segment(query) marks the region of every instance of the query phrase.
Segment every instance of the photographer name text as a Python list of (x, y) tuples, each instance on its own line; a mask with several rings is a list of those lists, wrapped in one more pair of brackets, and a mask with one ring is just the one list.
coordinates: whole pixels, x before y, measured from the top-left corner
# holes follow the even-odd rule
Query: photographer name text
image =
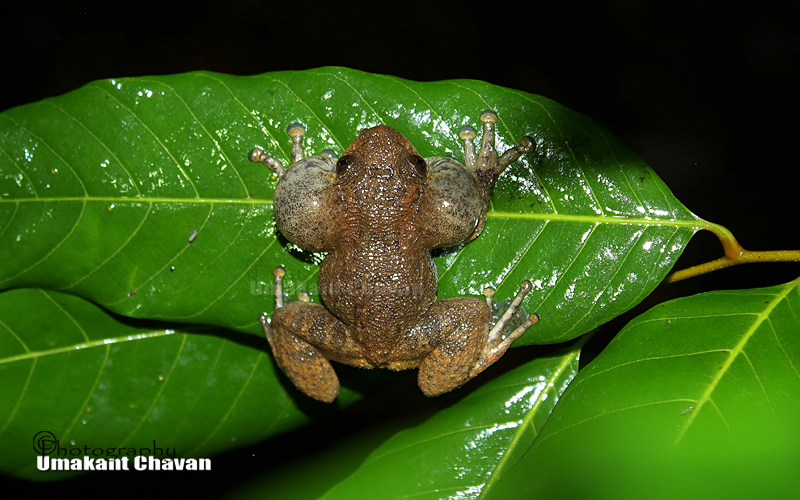
[[(39, 455), (37, 459), (37, 467), (40, 471), (57, 470), (65, 471), (124, 470), (130, 470), (130, 457), (112, 458), (92, 458), (85, 456), (78, 458), (54, 458)], [(139, 471), (152, 470), (176, 471), (187, 470), (211, 470), (211, 464), (210, 459), (157, 458), (153, 456), (147, 456), (139, 455), (134, 458), (132, 465), (134, 469)]]

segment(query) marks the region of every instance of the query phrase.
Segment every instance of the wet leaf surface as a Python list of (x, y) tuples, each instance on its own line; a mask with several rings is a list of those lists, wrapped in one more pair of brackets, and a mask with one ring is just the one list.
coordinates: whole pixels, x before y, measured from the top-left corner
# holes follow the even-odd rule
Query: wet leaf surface
[(91, 450), (117, 448), (111, 455), (131, 457), (131, 450), (152, 449), (155, 441), (162, 450), (169, 448), (184, 457), (207, 457), (227, 449), (245, 446), (306, 423), (315, 417), (352, 402), (357, 396), (347, 388), (335, 406), (315, 405), (298, 393), (288, 393), (268, 350), (266, 342), (248, 335), (208, 328), (189, 327), (115, 317), (80, 298), (56, 292), (33, 289), (21, 289), (0, 293), (0, 432), (0, 473), (40, 480), (58, 480), (63, 474), (38, 472), (33, 442), (35, 434), (48, 430), (59, 442), (61, 458), (83, 456), (84, 446)]
[[(286, 266), (285, 290), (293, 297), (305, 288), (316, 302), (317, 255), (297, 248), (276, 232), (271, 203), (276, 179), (264, 166), (248, 162), (247, 153), (257, 145), (288, 165), (290, 123), (304, 123), (306, 152), (343, 151), (361, 129), (383, 123), (402, 131), (424, 156), (447, 155), (464, 160), (457, 132), (462, 125), (476, 126), (483, 109), (498, 111), (498, 150), (506, 150), (526, 134), (536, 139), (538, 149), (510, 166), (497, 183), (483, 233), (474, 243), (434, 251), (440, 281), (438, 297), (479, 296), (486, 285), (495, 287), (498, 301), (510, 299), (525, 278), (534, 285), (523, 306), (543, 318), (518, 344), (563, 342), (577, 337), (636, 305), (660, 283), (702, 222), (686, 209), (648, 166), (598, 124), (543, 97), (469, 80), (421, 83), (338, 68), (238, 77), (207, 72), (93, 82), (71, 93), (0, 113), (0, 283), (4, 307), (1, 340), (0, 438), (16, 449), (27, 450), (33, 434), (47, 426), (63, 441), (97, 439), (104, 446), (127, 446), (163, 435), (182, 454), (211, 454), (302, 425), (325, 410), (299, 396), (277, 372), (264, 346), (258, 316), (273, 310), (272, 268)], [(347, 404), (382, 377), (375, 373), (361, 372), (345, 381), (340, 405)], [(2, 458), (5, 473), (30, 472), (27, 451)], [(170, 336), (108, 313), (131, 318), (170, 322)], [(477, 487), (495, 476), (469, 477), (451, 488)], [(440, 463), (453, 458), (442, 444)]]
[[(533, 360), (482, 386), (453, 405), (421, 421), (389, 422), (347, 440), (319, 455), (270, 472), (233, 494), (230, 498), (260, 498), (267, 494), (296, 499), (315, 498), (335, 499), (344, 498), (396, 499), (480, 498), (493, 488), (495, 483), (531, 444), (540, 431), (563, 392), (577, 373), (581, 342), (554, 354)], [(307, 481), (309, 471), (320, 471), (313, 481)]]
[(402, 131), (424, 156), (449, 155), (463, 161), (462, 146), (456, 134), (461, 125), (477, 126), (480, 113), (488, 108), (498, 111), (498, 149), (505, 150), (526, 134), (536, 139), (538, 150), (513, 164), (498, 181), (484, 232), (475, 242), (438, 251), (439, 296), (479, 295), (485, 285), (496, 287), (499, 301), (513, 296), (522, 280), (529, 279), (535, 287), (523, 303), (529, 312), (537, 311), (543, 319), (520, 343), (566, 342), (638, 304), (664, 277), (698, 226), (698, 219), (680, 204), (653, 171), (598, 124), (545, 98), (470, 80), (420, 83), (339, 68), (324, 69), (243, 77), (204, 73), (98, 81), (65, 95), (0, 113), (0, 287), (43, 287), (85, 297), (116, 313), (134, 317), (216, 325), (260, 335), (257, 314), (271, 311), (271, 270), (278, 264), (287, 266), (287, 292), (316, 291), (316, 266), (321, 256), (299, 251), (277, 235), (270, 205), (276, 180), (266, 168), (248, 161), (247, 152), (257, 145), (288, 165), (289, 145), (286, 126), (296, 121), (306, 125), (305, 150), (315, 154), (326, 148), (341, 153), (362, 128), (384, 123)]
[(796, 474), (784, 474), (800, 462), (797, 452), (800, 434), (800, 279), (787, 284), (768, 288), (709, 292), (660, 304), (633, 320), (592, 363), (582, 370), (565, 393), (542, 432), (518, 463), (499, 480), (493, 498), (546, 498), (554, 494), (607, 496), (624, 483), (641, 497), (673, 498), (682, 491), (697, 499), (704, 492), (740, 498), (760, 492), (778, 492), (779, 496), (797, 488)]

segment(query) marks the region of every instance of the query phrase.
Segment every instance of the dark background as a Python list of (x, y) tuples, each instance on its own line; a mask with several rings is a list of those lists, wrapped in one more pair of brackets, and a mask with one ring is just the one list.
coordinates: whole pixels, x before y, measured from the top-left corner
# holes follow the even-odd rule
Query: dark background
[[(479, 4), (420, 2), (374, 2), (368, 5), (333, 2), (236, 0), (225, 2), (199, 1), (175, 9), (163, 2), (142, 2), (100, 7), (90, 3), (64, 2), (60, 5), (26, 2), (15, 8), (0, 7), (0, 40), (3, 74), (0, 84), (0, 110), (68, 92), (96, 79), (207, 70), (243, 75), (336, 65), (423, 81), (468, 77), (547, 96), (604, 124), (656, 170), (683, 203), (703, 218), (727, 226), (748, 250), (798, 249), (798, 145), (800, 101), (800, 2), (609, 1), (517, 5), (491, 1)], [(214, 497), (261, 470), (346, 435), (369, 421), (417, 407), (431, 411), (449, 401), (445, 398), (432, 403), (417, 394), (412, 377), (401, 378), (389, 395), (380, 395), (340, 416), (262, 444), (213, 459), (214, 473), (185, 476), (132, 473), (87, 476), (63, 483), (38, 485), (0, 479), (0, 486), (18, 486), (59, 495), (73, 488), (85, 495), (127, 492), (139, 495), (141, 482), (159, 479), (158, 496), (183, 494)], [(631, 318), (659, 301), (707, 290), (769, 286), (784, 283), (800, 275), (800, 264), (757, 264), (733, 268), (672, 285), (663, 285), (636, 310), (614, 321), (588, 348), (595, 353)], [(715, 237), (701, 233), (694, 238), (675, 268), (680, 269), (723, 255)], [(536, 347), (511, 350), (501, 371), (535, 354)]]

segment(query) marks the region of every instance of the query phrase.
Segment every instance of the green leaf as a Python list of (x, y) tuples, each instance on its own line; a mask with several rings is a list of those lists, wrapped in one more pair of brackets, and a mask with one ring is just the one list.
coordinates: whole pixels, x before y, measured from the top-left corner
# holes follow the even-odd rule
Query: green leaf
[(544, 430), (516, 466), (497, 483), (496, 498), (548, 497), (559, 492), (567, 497), (614, 495), (615, 488), (626, 483), (633, 498), (680, 497), (705, 498), (699, 492), (707, 491), (712, 497), (746, 498), (748, 493), (767, 498), (772, 493), (797, 495), (796, 471), (782, 475), (800, 463), (800, 370), (800, 279), (784, 285), (761, 289), (711, 292), (660, 304), (632, 321), (591, 364), (580, 372), (553, 413)]
[(285, 130), (292, 121), (306, 124), (305, 150), (314, 154), (328, 148), (341, 153), (362, 128), (384, 123), (401, 130), (424, 156), (450, 154), (463, 161), (462, 146), (455, 133), (462, 125), (477, 125), (480, 113), (488, 107), (499, 112), (498, 149), (505, 150), (526, 134), (536, 138), (538, 150), (513, 164), (497, 183), (484, 232), (475, 242), (438, 251), (436, 261), (440, 276), (439, 296), (479, 295), (485, 285), (495, 286), (498, 300), (511, 298), (525, 278), (534, 284), (523, 305), (543, 318), (519, 343), (559, 342), (574, 338), (636, 305), (662, 280), (702, 221), (680, 204), (660, 179), (639, 158), (596, 123), (545, 98), (470, 80), (419, 83), (337, 67), (243, 77), (204, 73), (98, 81), (63, 96), (5, 111), (0, 120), (0, 288), (40, 287), (82, 296), (116, 313), (133, 317), (208, 324), (259, 334), (258, 315), (274, 308), (269, 294), (272, 268), (280, 264), (287, 268), (286, 290), (292, 294), (302, 287), (314, 292), (319, 256), (299, 251), (277, 236), (270, 205), (276, 179), (262, 166), (248, 162), (246, 153), (256, 145), (288, 164), (290, 142)]
[[(132, 449), (153, 448), (154, 440), (161, 449), (173, 449), (182, 457), (207, 457), (233, 447), (245, 446), (303, 424), (326, 409), (321, 405), (310, 406), (302, 395), (288, 393), (278, 377), (265, 340), (219, 329), (198, 334), (198, 326), (191, 329), (114, 317), (78, 297), (31, 288), (0, 293), (0, 450), (0, 473), (38, 480), (55, 480), (65, 475), (57, 472), (41, 473), (36, 469), (36, 454), (31, 443), (39, 431), (51, 431), (65, 450), (127, 448), (114, 453), (125, 457)], [(357, 397), (347, 390), (337, 405), (347, 404)]]
[[(372, 499), (429, 498), (479, 498), (492, 488), (496, 480), (519, 459), (520, 453), (528, 447), (543, 426), (560, 396), (577, 373), (580, 350), (583, 342), (579, 341), (559, 353), (540, 357), (482, 386), (453, 405), (421, 421), (387, 423), (340, 444), (317, 456), (268, 473), (236, 493), (230, 498), (262, 498), (266, 495), (293, 499), (316, 498), (335, 499), (368, 498)], [(308, 481), (309, 471), (314, 471), (314, 481)]]
[[(214, 325), (261, 336), (258, 314), (272, 311), (272, 267), (286, 266), (285, 290), (309, 289), (318, 301), (315, 284), (320, 256), (299, 250), (277, 234), (270, 205), (276, 179), (263, 166), (247, 161), (247, 152), (257, 146), (288, 164), (287, 125), (297, 121), (306, 125), (305, 147), (309, 154), (332, 148), (340, 154), (362, 128), (385, 122), (403, 132), (423, 155), (464, 156), (456, 132), (462, 125), (477, 125), (479, 113), (488, 108), (498, 111), (498, 150), (509, 148), (524, 134), (536, 138), (537, 151), (520, 159), (499, 179), (482, 236), (472, 243), (436, 251), (440, 298), (480, 294), (485, 285), (496, 287), (498, 300), (511, 298), (524, 278), (534, 285), (524, 304), (543, 318), (520, 343), (557, 342), (574, 338), (636, 305), (662, 280), (696, 230), (705, 224), (680, 204), (657, 176), (622, 144), (592, 121), (545, 98), (474, 81), (420, 83), (339, 68), (240, 77), (203, 73), (97, 81), (69, 94), (0, 113), (0, 289), (39, 288), (82, 297), (122, 316), (177, 322), (175, 334), (136, 339), (154, 327), (113, 317), (69, 296), (31, 290), (6, 292), (1, 356), (4, 375), (0, 439), (16, 439), (9, 449), (18, 449), (46, 424), (63, 441), (88, 442), (89, 436), (106, 446), (135, 446), (163, 435), (180, 454), (209, 454), (299, 425), (321, 411), (278, 378), (261, 340), (214, 329), (214, 336), (195, 335), (189, 324)], [(239, 378), (246, 372), (263, 385), (260, 393), (234, 404), (230, 398), (252, 389)], [(18, 455), (8, 455), (2, 469), (12, 474), (32, 465)], [(223, 369), (203, 364), (221, 353), (231, 354)], [(41, 301), (45, 293), (72, 318)], [(201, 418), (188, 418), (186, 407), (207, 413)], [(130, 337), (134, 340), (107, 345), (103, 339)], [(198, 360), (184, 356), (197, 342)], [(105, 413), (106, 419), (81, 418), (87, 406), (91, 417)], [(118, 391), (93, 401), (98, 390)], [(342, 405), (358, 396), (345, 390)], [(379, 380), (379, 374), (360, 375), (361, 380)], [(72, 313), (70, 308), (88, 308), (95, 312)], [(171, 369), (167, 385), (157, 378)], [(474, 476), (471, 485), (487, 484)], [(361, 383), (342, 380), (347, 388)]]

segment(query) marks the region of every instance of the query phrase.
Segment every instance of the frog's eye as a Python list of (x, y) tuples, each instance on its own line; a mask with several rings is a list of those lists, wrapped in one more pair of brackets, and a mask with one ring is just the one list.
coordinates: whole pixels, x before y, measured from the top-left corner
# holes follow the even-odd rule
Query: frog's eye
[(410, 157), (406, 160), (413, 169), (415, 174), (420, 178), (425, 179), (427, 175), (427, 165), (424, 159), (419, 156), (415, 155)]
[(336, 166), (336, 173), (338, 177), (344, 174), (352, 163), (354, 159), (349, 155), (345, 155), (337, 161)]

